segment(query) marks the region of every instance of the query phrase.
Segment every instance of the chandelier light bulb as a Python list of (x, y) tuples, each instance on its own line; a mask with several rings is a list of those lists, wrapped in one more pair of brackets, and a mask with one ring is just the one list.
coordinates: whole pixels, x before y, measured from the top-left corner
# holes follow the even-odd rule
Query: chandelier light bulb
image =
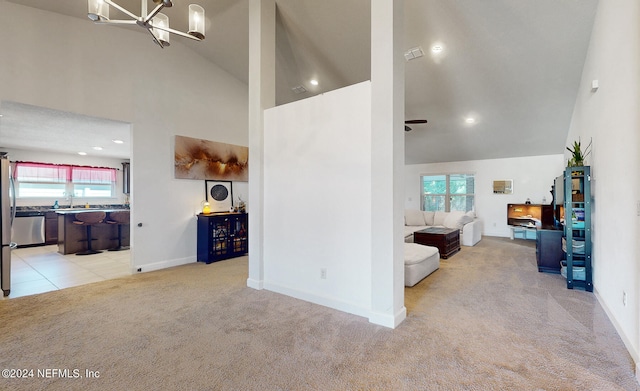
[(189, 29), (188, 34), (189, 34), (201, 40), (205, 38), (204, 31), (205, 33), (205, 13), (204, 9), (200, 6), (196, 4), (189, 4)]
[(96, 21), (102, 21), (109, 20), (109, 5), (102, 0), (88, 0), (88, 16), (91, 20)]
[[(158, 28), (153, 28), (153, 32), (158, 39), (162, 46), (170, 46), (170, 36), (169, 32), (162, 30)], [(158, 13), (152, 20), (152, 25), (162, 28), (169, 28), (169, 17), (162, 13)]]

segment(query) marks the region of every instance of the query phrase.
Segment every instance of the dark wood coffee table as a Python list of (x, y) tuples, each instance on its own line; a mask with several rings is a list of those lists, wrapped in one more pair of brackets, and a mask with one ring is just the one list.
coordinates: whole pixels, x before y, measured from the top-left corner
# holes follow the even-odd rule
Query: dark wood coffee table
[(440, 253), (441, 258), (446, 259), (458, 252), (461, 248), (460, 247), (459, 230), (457, 229), (431, 227), (414, 232), (414, 243), (430, 246), (437, 247)]

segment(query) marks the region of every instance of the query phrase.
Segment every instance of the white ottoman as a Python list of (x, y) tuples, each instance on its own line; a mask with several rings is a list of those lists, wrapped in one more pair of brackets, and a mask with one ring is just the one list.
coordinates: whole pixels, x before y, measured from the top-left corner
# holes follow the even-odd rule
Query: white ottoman
[(426, 246), (414, 243), (404, 243), (404, 265), (405, 274), (404, 276), (405, 286), (412, 287), (439, 268), (440, 256), (439, 251), (436, 247)]

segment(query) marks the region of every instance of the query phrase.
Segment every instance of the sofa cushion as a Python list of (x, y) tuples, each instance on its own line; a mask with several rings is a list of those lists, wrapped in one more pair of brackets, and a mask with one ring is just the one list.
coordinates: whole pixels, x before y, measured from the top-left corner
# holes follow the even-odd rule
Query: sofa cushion
[(444, 226), (444, 222), (449, 213), (448, 212), (436, 211), (434, 215), (434, 221), (433, 225), (440, 226)]
[(453, 211), (448, 214), (443, 224), (445, 227), (453, 229), (462, 229), (464, 225), (474, 220), (463, 211)]
[(424, 218), (426, 225), (430, 226), (434, 225), (434, 220), (435, 212), (433, 211), (423, 211)]
[(405, 224), (409, 226), (423, 226), (425, 225), (425, 221), (423, 213), (421, 210), (408, 209), (406, 210), (405, 211)]
[(426, 246), (418, 244), (412, 243), (405, 243), (404, 248), (404, 261), (405, 265), (409, 265), (419, 263), (424, 261), (428, 258), (440, 252), (437, 247)]

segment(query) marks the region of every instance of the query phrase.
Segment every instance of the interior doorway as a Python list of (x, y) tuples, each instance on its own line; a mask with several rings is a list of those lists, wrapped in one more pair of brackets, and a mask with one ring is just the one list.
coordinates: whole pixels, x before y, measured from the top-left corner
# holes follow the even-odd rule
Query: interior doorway
[[(72, 113), (10, 101), (1, 101), (0, 106), (0, 151), (8, 152), (9, 161), (36, 162), (58, 165), (67, 165), (98, 167), (108, 167), (116, 169), (117, 175), (110, 194), (77, 196), (74, 190), (65, 192), (65, 196), (53, 197), (49, 194), (23, 196), (16, 190), (16, 209), (21, 210), (52, 212), (54, 205), (60, 208), (72, 208), (88, 205), (93, 209), (130, 209), (131, 170), (132, 140), (132, 127), (130, 123)], [(12, 252), (11, 267), (11, 298), (50, 291), (132, 274), (131, 250), (117, 251), (105, 251), (87, 256), (59, 253), (59, 245), (42, 243), (16, 249)]]

